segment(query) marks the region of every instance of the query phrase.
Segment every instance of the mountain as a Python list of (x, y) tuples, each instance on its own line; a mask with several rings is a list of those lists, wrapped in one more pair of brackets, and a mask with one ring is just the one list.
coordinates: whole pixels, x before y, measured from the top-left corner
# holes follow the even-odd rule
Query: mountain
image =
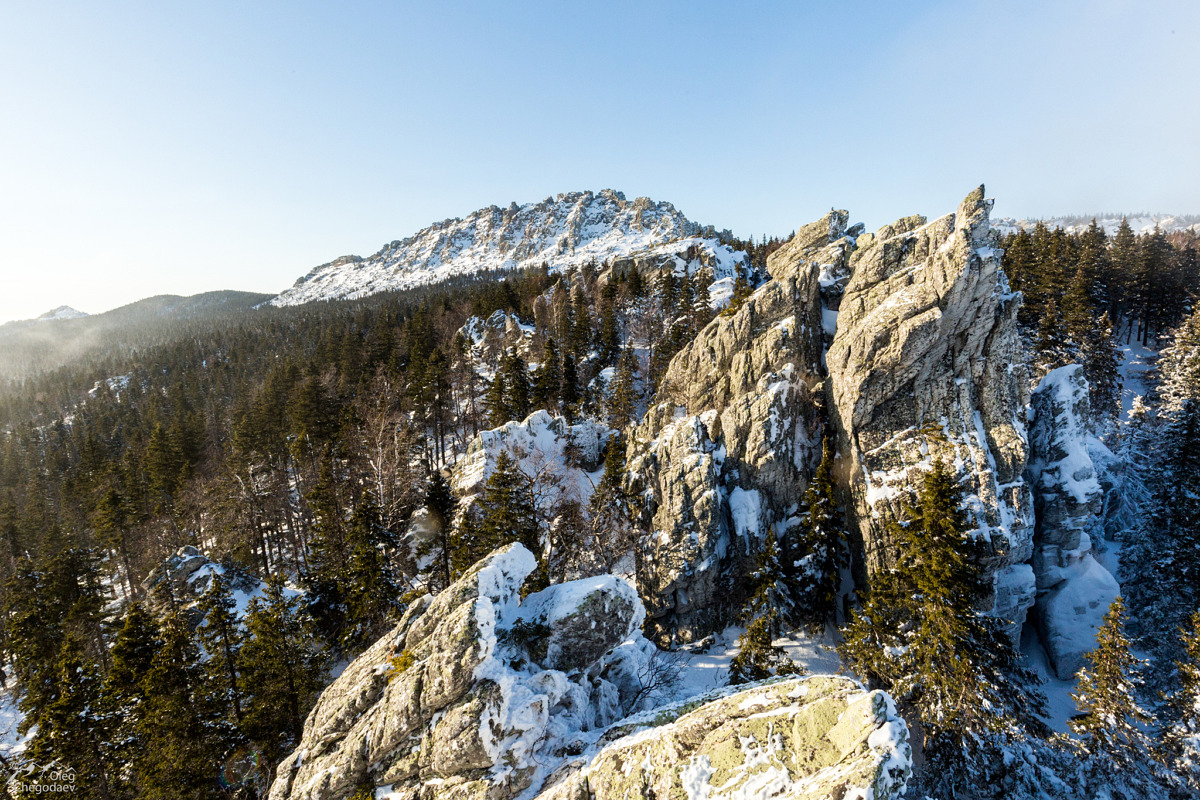
[(556, 269), (581, 265), (589, 261), (602, 262), (684, 238), (714, 239), (717, 232), (690, 221), (671, 204), (640, 197), (630, 202), (618, 191), (563, 193), (537, 203), (480, 209), (465, 218), (448, 219), (429, 226), (409, 238), (390, 242), (369, 258), (347, 255), (314, 269), (269, 303), (282, 307), (320, 300), (357, 298), (385, 291), (408, 288), (471, 272), (535, 267), (545, 263)]
[(75, 319), (89, 316), (87, 313), (79, 311), (69, 306), (64, 305), (51, 310), (37, 317), (35, 321), (46, 321), (66, 319)]
[(1068, 215), (1049, 218), (1028, 218), (1016, 219), (1009, 217), (993, 221), (992, 226), (1004, 236), (1022, 229), (1033, 228), (1039, 221), (1051, 230), (1061, 228), (1068, 233), (1077, 233), (1087, 228), (1094, 218), (1110, 237), (1116, 233), (1122, 219), (1126, 219), (1135, 234), (1144, 234), (1152, 232), (1156, 225), (1165, 233), (1181, 231), (1191, 231), (1200, 234), (1200, 215), (1192, 214), (1182, 215), (1137, 213), (1133, 214), (1105, 213)]
[(33, 320), (10, 322), (0, 326), (0, 380), (16, 380), (59, 367), (74, 359), (90, 355), (123, 352), (175, 340), (188, 334), (194, 325), (209, 325), (231, 314), (242, 314), (269, 299), (269, 295), (234, 291), (215, 291), (187, 297), (168, 295), (150, 297), (100, 314), (88, 315), (65, 306), (59, 307)]

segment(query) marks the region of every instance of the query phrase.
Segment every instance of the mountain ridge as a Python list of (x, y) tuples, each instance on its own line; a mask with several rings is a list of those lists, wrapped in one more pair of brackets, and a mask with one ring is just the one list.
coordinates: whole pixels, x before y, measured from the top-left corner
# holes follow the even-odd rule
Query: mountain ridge
[(630, 202), (622, 192), (606, 188), (598, 192), (587, 191), (562, 193), (534, 202), (502, 208), (493, 204), (463, 217), (450, 218), (431, 224), (407, 238), (390, 241), (372, 256), (345, 255), (311, 270), (269, 302), (272, 306), (290, 306), (319, 300), (354, 299), (385, 291), (404, 289), (471, 272), (534, 267), (544, 263), (557, 270), (594, 261), (598, 263), (675, 241), (717, 239), (717, 230), (691, 221), (670, 203), (639, 196)]

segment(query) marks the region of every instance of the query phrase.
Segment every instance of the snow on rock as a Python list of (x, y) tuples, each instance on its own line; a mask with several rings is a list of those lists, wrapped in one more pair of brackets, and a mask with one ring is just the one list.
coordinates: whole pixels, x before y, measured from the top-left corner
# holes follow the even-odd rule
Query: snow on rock
[[(232, 567), (214, 562), (204, 555), (195, 546), (183, 546), (151, 572), (142, 583), (142, 590), (156, 608), (159, 602), (158, 596), (164, 584), (168, 585), (176, 601), (181, 605), (190, 624), (194, 627), (200, 623), (202, 614), (197, 605), (201, 597), (211, 586), (214, 575), (223, 576), (235, 604), (234, 614), (241, 620), (245, 617), (251, 600), (264, 595), (266, 584), (252, 575)], [(299, 594), (296, 590), (287, 587), (285, 594), (291, 596)]]
[(404, 289), (482, 270), (507, 270), (547, 265), (556, 270), (593, 262), (597, 264), (688, 237), (704, 237), (707, 248), (721, 252), (722, 258), (732, 258), (732, 251), (711, 240), (717, 233), (693, 223), (668, 203), (639, 198), (629, 202), (619, 191), (565, 193), (536, 203), (484, 208), (462, 219), (448, 219), (432, 225), (406, 239), (390, 242), (371, 257), (345, 256), (316, 268), (269, 302), (279, 307), (323, 300), (358, 298), (384, 291)]
[(913, 768), (907, 728), (890, 697), (881, 691), (866, 691), (854, 681), (837, 676), (817, 676), (765, 684), (665, 708), (624, 721), (605, 734), (595, 748), (558, 771), (554, 785), (537, 796), (539, 800), (621, 800), (632, 797), (679, 797), (691, 800), (750, 800), (760, 798), (886, 800), (903, 796)]
[(1026, 475), (1035, 492), (1036, 526), (1032, 564), (1038, 590), (1035, 612), (1044, 647), (1058, 677), (1068, 679), (1081, 667), (1083, 655), (1094, 647), (1095, 632), (1120, 588), (1114, 578), (1093, 556), (1089, 530), (1096, 528), (1103, 506), (1103, 492), (1092, 455), (1109, 452), (1089, 433), (1087, 422), (1089, 410), (1088, 387), (1080, 365), (1066, 365), (1047, 374), (1031, 396), (1030, 460)]
[(524, 357), (529, 355), (534, 337), (533, 326), (521, 323), (515, 314), (510, 314), (503, 310), (496, 310), (485, 320), (478, 316), (471, 316), (458, 331), (470, 344), (470, 352), (477, 362), (483, 365), (494, 366), (505, 351), (511, 348)]
[(339, 800), (367, 782), (386, 795), (433, 800), (451, 785), (465, 797), (529, 795), (569, 754), (585, 752), (614, 721), (635, 708), (648, 694), (631, 691), (642, 678), (652, 646), (638, 632), (644, 612), (631, 586), (618, 577), (604, 576), (555, 585), (521, 599), (521, 587), (537, 565), (532, 553), (515, 543), (486, 557), (439, 595), (414, 601), (398, 625), (347, 667), (322, 694), (309, 716), (298, 748), (279, 766), (269, 800)]
[(1014, 646), (1034, 593), (1029, 571), (1021, 567), (1032, 554), (1034, 513), (1032, 492), (1022, 476), (1028, 458), (1024, 412), (1028, 394), (1024, 355), (1016, 318), (1021, 296), (1010, 292), (990, 222), (991, 205), (981, 185), (964, 199), (955, 212), (929, 222), (922, 216), (905, 217), (876, 231), (857, 235), (849, 259), (850, 277), (837, 306), (836, 329), (826, 357), (834, 422), (852, 503), (852, 547), (859, 581), (894, 564), (896, 543), (888, 529), (933, 461), (939, 458), (958, 473), (981, 550), (984, 578), (993, 583), (992, 612), (1008, 623)]
[(586, 506), (600, 477), (603, 465), (603, 449), (614, 430), (589, 419), (572, 425), (564, 418), (539, 409), (521, 422), (511, 421), (497, 428), (480, 432), (470, 444), (463, 458), (455, 465), (452, 480), (458, 496), (464, 497), (476, 494), (491, 474), (501, 451), (506, 451), (549, 503), (573, 500)]

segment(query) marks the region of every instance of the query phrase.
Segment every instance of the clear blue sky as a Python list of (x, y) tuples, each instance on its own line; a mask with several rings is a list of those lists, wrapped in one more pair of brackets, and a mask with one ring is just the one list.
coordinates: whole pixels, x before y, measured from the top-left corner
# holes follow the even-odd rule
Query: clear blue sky
[(0, 320), (30, 317), (63, 303), (94, 313), (156, 293), (188, 294), (218, 288), (279, 292), (313, 266), (346, 253), (367, 254), (430, 223), (489, 205), (532, 201), (560, 191), (607, 188), (671, 201), (691, 218), (745, 235), (786, 232), (837, 205), (872, 228), (907, 213), (947, 213), (972, 186), (985, 181), (1001, 215), (1027, 216), (1107, 210), (1200, 212), (1200, 2), (1181, 2), (573, 3), (60, 2), (0, 0)]

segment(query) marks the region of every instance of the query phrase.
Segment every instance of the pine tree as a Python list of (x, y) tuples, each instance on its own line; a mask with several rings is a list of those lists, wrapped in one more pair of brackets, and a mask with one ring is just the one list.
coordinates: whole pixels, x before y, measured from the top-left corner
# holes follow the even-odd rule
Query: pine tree
[(1112, 769), (1127, 770), (1149, 761), (1151, 744), (1139, 725), (1150, 721), (1150, 716), (1137, 702), (1135, 695), (1140, 682), (1139, 666), (1142, 662), (1131, 653), (1131, 644), (1125, 633), (1125, 609), (1123, 600), (1119, 597), (1113, 601), (1096, 636), (1097, 647), (1085, 656), (1088, 665), (1079, 670), (1076, 693), (1072, 694), (1080, 713), (1070, 721), (1070, 727), (1080, 740), (1080, 747), (1093, 761), (1100, 774)]
[(1180, 631), (1183, 648), (1183, 656), (1176, 664), (1179, 674), (1179, 687), (1168, 699), (1169, 721), (1161, 733), (1163, 755), (1177, 776), (1194, 791), (1200, 791), (1200, 610), (1193, 613), (1187, 625)]
[(214, 686), (222, 686), (225, 690), (222, 694), (232, 713), (236, 723), (240, 726), (242, 719), (242, 702), (236, 666), (238, 654), (244, 638), (235, 611), (236, 606), (224, 576), (214, 572), (210, 587), (200, 598), (198, 608), (203, 614), (203, 619), (197, 630), (197, 634), (207, 654), (206, 671)]
[(296, 599), (289, 597), (280, 578), (271, 577), (262, 597), (255, 597), (250, 603), (245, 622), (247, 637), (242, 647), (238, 665), (246, 693), (242, 730), (261, 755), (262, 764), (275, 765), (300, 741), (305, 717), (325, 683), (326, 668), (323, 656), (312, 648), (312, 633)]
[(1012, 646), (1000, 629), (1001, 622), (978, 611), (977, 604), (985, 589), (975, 562), (960, 490), (953, 474), (939, 458), (923, 478), (916, 505), (905, 508), (906, 522), (891, 522), (889, 532), (899, 551), (894, 569), (875, 573), (864, 603), (845, 628), (839, 653), (860, 674), (890, 690), (897, 701), (914, 706), (926, 733), (926, 752), (950, 786), (977, 779), (991, 761), (969, 755), (997, 736), (1021, 736), (1021, 726), (1041, 728), (1037, 716), (1042, 700), (1031, 688), (1037, 679), (1019, 666)]
[(827, 435), (823, 441), (822, 459), (805, 493), (803, 500), (803, 514), (795, 547), (795, 567), (798, 613), (812, 629), (819, 630), (836, 616), (837, 594), (841, 584), (841, 570), (847, 565), (846, 536), (841, 524), (834, 492), (832, 470), (834, 455), (831, 438)]

